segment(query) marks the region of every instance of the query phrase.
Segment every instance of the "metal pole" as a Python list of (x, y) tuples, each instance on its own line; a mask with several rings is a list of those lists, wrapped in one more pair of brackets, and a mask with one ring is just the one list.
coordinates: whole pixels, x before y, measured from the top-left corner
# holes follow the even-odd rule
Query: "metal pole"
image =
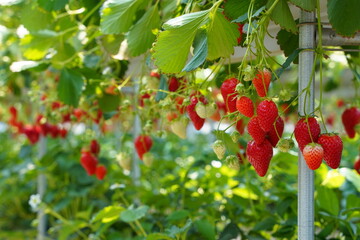
[[(37, 214), (38, 222), (37, 231), (38, 229), (37, 240), (45, 240), (46, 236), (46, 217), (44, 209), (40, 208)], [(46, 177), (44, 173), (40, 173), (37, 178), (37, 190), (41, 200), (42, 200), (45, 193), (47, 184), (46, 179)], [(41, 136), (38, 145), (39, 143), (38, 150), (38, 158), (41, 159), (46, 153), (46, 138), (42, 136)]]
[[(298, 171), (298, 239), (305, 240), (314, 240), (314, 172), (308, 168), (301, 152), (299, 152)], [(305, 115), (305, 109), (307, 113), (313, 112), (314, 106), (314, 80), (310, 86), (310, 96), (305, 96), (305, 94), (300, 94), (303, 89), (307, 87), (309, 82), (313, 76), (311, 76), (314, 59), (314, 51), (302, 51), (299, 56), (299, 86), (298, 90), (300, 95), (299, 98), (298, 111), (300, 115)], [(315, 25), (309, 24), (304, 24), (299, 26), (299, 48), (315, 48)], [(300, 23), (313, 22), (315, 21), (315, 12), (301, 11)], [(306, 102), (306, 107), (305, 104), (305, 97), (307, 97)]]

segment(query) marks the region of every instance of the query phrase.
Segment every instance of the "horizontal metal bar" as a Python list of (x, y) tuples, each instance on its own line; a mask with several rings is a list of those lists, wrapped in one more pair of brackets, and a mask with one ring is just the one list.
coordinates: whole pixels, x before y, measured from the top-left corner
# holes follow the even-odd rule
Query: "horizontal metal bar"
[[(322, 45), (325, 46), (353, 46), (360, 45), (360, 33), (355, 34), (355, 36), (351, 38), (347, 38), (339, 35), (333, 29), (329, 28), (323, 28), (322, 31)], [(316, 41), (317, 43), (319, 39), (319, 35), (317, 33), (316, 37)]]

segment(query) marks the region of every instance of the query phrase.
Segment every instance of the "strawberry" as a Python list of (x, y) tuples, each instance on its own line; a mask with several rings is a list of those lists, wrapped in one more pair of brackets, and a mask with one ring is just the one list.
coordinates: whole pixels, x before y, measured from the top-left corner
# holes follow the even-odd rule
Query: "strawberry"
[(254, 107), (253, 103), (251, 99), (245, 96), (241, 96), (241, 97), (237, 99), (236, 103), (236, 107), (239, 112), (245, 116), (249, 117), (250, 119), (254, 114)]
[(248, 143), (247, 147), (246, 152), (248, 159), (251, 164), (255, 169), (258, 175), (262, 177), (266, 175), (270, 162), (270, 161), (273, 155), (273, 150), (271, 145), (269, 141), (265, 140), (260, 144), (258, 144), (254, 141), (253, 140)]
[(224, 142), (221, 140), (217, 140), (217, 142), (216, 140), (212, 146), (213, 150), (217, 156), (220, 160), (224, 157), (226, 150)]
[(170, 92), (176, 92), (179, 88), (181, 84), (179, 80), (180, 79), (178, 79), (175, 77), (170, 77), (169, 79), (168, 88)]
[(160, 74), (158, 72), (152, 71), (150, 73), (151, 78), (152, 77), (154, 77), (160, 79)]
[(96, 173), (96, 166), (98, 162), (96, 157), (89, 152), (87, 151), (83, 152), (82, 152), (80, 160), (81, 164), (86, 171), (88, 175), (92, 175)]
[(146, 93), (147, 94), (143, 94), (140, 98), (139, 101), (139, 105), (142, 107), (144, 107), (145, 103), (145, 101), (143, 100), (148, 99), (152, 96), (150, 94)]
[(284, 123), (283, 119), (279, 116), (276, 121), (275, 126), (273, 124), (273, 126), (269, 132), (268, 131), (267, 138), (273, 147), (277, 147), (276, 146), (281, 137), (283, 133), (284, 127)]
[(116, 159), (120, 166), (126, 170), (130, 171), (132, 166), (132, 160), (130, 156), (126, 152), (123, 152), (119, 153), (116, 157)]
[(175, 98), (176, 106), (176, 107), (180, 114), (184, 114), (186, 109), (184, 105), (183, 104), (184, 98), (179, 96)]
[(10, 106), (12, 107), (9, 107), (9, 111), (11, 115), (11, 116), (13, 119), (17, 119), (17, 110), (14, 106)]
[(239, 119), (236, 123), (236, 127), (235, 125), (237, 131), (241, 134), (245, 133), (244, 132), (245, 126), (244, 120), (243, 119)]
[(60, 128), (59, 130), (59, 134), (61, 138), (65, 138), (67, 136), (68, 132), (65, 128)]
[(257, 144), (260, 144), (265, 140), (266, 134), (262, 129), (259, 124), (258, 117), (259, 116), (255, 116), (251, 118), (248, 124), (247, 131), (248, 129), (248, 132), (252, 137)]
[(151, 167), (152, 164), (154, 160), (154, 157), (152, 153), (148, 152), (144, 154), (143, 157), (143, 161), (145, 166), (150, 167)]
[(185, 139), (187, 135), (187, 131), (186, 131), (188, 123), (188, 119), (186, 118), (179, 118), (171, 123), (170, 127), (174, 134), (175, 134), (180, 137), (180, 138)]
[(200, 101), (200, 102), (197, 103), (195, 107), (196, 112), (200, 117), (205, 119), (210, 117), (216, 112), (217, 106), (215, 103), (211, 104), (206, 104), (206, 105)]
[(62, 108), (62, 103), (58, 101), (54, 101), (54, 103), (53, 101), (51, 106), (52, 110), (55, 110), (60, 108), (61, 106)]
[[(314, 117), (308, 117), (307, 119), (305, 118), (300, 119), (296, 124), (294, 132), (295, 138), (298, 144), (301, 151), (303, 151), (304, 147), (308, 144), (312, 142), (317, 142), (318, 140), (319, 135), (321, 131), (320, 126), (317, 121)], [(310, 135), (311, 132), (311, 137)]]
[(23, 128), (23, 132), (26, 136), (32, 145), (38, 142), (40, 137), (41, 129), (40, 127), (36, 126), (26, 126)]
[(323, 147), (324, 151), (324, 159), (328, 166), (334, 169), (338, 168), (340, 164), (343, 147), (343, 143), (341, 139), (338, 135), (334, 134), (325, 133), (320, 135), (317, 142)]
[(151, 149), (153, 142), (150, 136), (145, 135), (141, 135), (137, 137), (134, 142), (134, 145), (138, 155), (141, 160), (143, 159), (143, 155)]
[(90, 152), (94, 154), (96, 157), (99, 154), (100, 150), (100, 146), (97, 140), (93, 139), (90, 144)]
[(360, 158), (358, 158), (356, 162), (355, 160), (354, 167), (355, 171), (356, 170), (359, 175), (360, 173)]
[(235, 170), (240, 170), (240, 165), (238, 157), (234, 155), (230, 155), (226, 157), (225, 161), (229, 168), (231, 168)]
[(265, 69), (261, 71), (258, 71), (258, 72), (252, 82), (256, 90), (257, 94), (261, 97), (265, 97), (267, 94), (269, 87), (271, 79), (271, 73), (269, 70)]
[(239, 30), (240, 35), (237, 39), (238, 45), (241, 43), (242, 39), (243, 32), (243, 28), (244, 24), (238, 23), (237, 22), (238, 28), (238, 32)]
[(323, 147), (319, 144), (315, 143), (310, 143), (306, 145), (303, 150), (302, 153), (306, 162), (308, 166), (311, 170), (315, 170), (319, 168), (322, 162), (322, 160), (324, 156), (324, 151)]
[(294, 147), (294, 143), (292, 139), (290, 138), (288, 139), (280, 139), (280, 140), (277, 145), (278, 149), (282, 152), (289, 152), (287, 151)]
[(207, 103), (204, 101), (206, 101), (204, 97), (202, 96), (200, 97), (196, 96), (192, 96), (191, 98), (191, 102), (186, 108), (188, 114), (190, 119), (192, 122), (196, 130), (200, 130), (203, 126), (205, 122), (205, 119), (200, 117), (196, 112), (195, 109), (196, 106), (199, 101), (199, 100), (204, 103)]
[(342, 121), (345, 128), (346, 132), (349, 137), (350, 138), (354, 138), (356, 133), (355, 130), (355, 126), (360, 123), (360, 109), (359, 109), (355, 107), (352, 107), (345, 110), (342, 115)]
[(170, 122), (178, 118), (178, 114), (174, 112), (170, 112), (168, 113), (167, 113), (166, 117), (168, 121), (169, 122)]
[(239, 82), (238, 79), (234, 78), (228, 78), (230, 79), (226, 79), (222, 84), (220, 89), (226, 106), (227, 111), (231, 113), (236, 111), (236, 87)]
[(230, 135), (231, 138), (234, 143), (238, 143), (238, 141), (241, 136), (239, 132), (237, 131), (233, 131)]
[(59, 135), (60, 134), (59, 129), (57, 125), (49, 125), (49, 131), (52, 138), (57, 138)]
[(274, 122), (275, 122), (278, 117), (278, 110), (276, 104), (271, 100), (265, 100), (261, 102), (260, 102), (258, 106), (257, 107), (257, 112), (259, 124), (262, 129), (266, 132), (269, 132), (273, 127)]
[(100, 165), (96, 167), (96, 176), (98, 180), (103, 180), (107, 172), (107, 170), (105, 166), (101, 165)]

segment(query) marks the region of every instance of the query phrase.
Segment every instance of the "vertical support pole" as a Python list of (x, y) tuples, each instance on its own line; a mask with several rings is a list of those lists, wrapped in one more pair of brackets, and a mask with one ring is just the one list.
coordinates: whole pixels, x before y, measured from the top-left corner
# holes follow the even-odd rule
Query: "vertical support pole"
[[(314, 172), (308, 168), (301, 152), (299, 152), (298, 169), (298, 239), (314, 240)], [(301, 51), (299, 57), (299, 86), (298, 84), (299, 98), (298, 111), (300, 115), (305, 115), (305, 111), (308, 113), (313, 112), (314, 106), (314, 80), (310, 86), (310, 95), (300, 94), (303, 89), (307, 87), (309, 82), (313, 76), (311, 74), (314, 61), (314, 51)], [(315, 46), (315, 25), (309, 24), (300, 25), (299, 32), (299, 48), (309, 48), (313, 49)], [(301, 11), (300, 23), (311, 22), (315, 22), (315, 12)], [(306, 107), (305, 104), (305, 96), (306, 98)]]
[[(44, 210), (45, 209), (40, 208), (37, 214), (38, 222), (37, 231), (38, 229), (37, 240), (45, 240), (46, 238), (46, 216)], [(40, 173), (37, 178), (37, 190), (41, 200), (43, 197), (45, 193), (47, 184), (46, 179), (46, 177), (44, 173)], [(38, 159), (41, 159), (46, 153), (46, 138), (42, 136), (41, 135), (38, 145)]]
[[(132, 166), (132, 173), (131, 171), (133, 182), (135, 186), (139, 186), (140, 184), (140, 172), (139, 161), (140, 161), (136, 152), (135, 148), (134, 147)], [(136, 110), (134, 118), (133, 133), (134, 138), (138, 136), (140, 134), (141, 130), (141, 121), (139, 116)], [(133, 86), (134, 106), (137, 106), (138, 104), (138, 98), (139, 86), (135, 79), (133, 82), (134, 84)]]

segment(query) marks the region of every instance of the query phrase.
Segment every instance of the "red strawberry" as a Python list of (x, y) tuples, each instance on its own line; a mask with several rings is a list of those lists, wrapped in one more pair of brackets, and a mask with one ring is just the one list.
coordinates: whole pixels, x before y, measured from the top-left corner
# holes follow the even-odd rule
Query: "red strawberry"
[(143, 95), (142, 95), (139, 100), (139, 105), (142, 107), (144, 107), (144, 99), (148, 99), (152, 96), (151, 95), (147, 93)]
[(359, 175), (360, 173), (360, 158), (358, 158), (356, 162), (355, 160), (354, 167), (354, 168), (358, 173)]
[(174, 92), (176, 92), (179, 88), (181, 84), (179, 80), (175, 77), (171, 77), (170, 76), (169, 81), (168, 87), (169, 91)]
[(54, 103), (53, 101), (51, 106), (52, 110), (55, 110), (60, 108), (61, 106), (62, 108), (62, 103), (58, 101), (54, 101)]
[[(277, 147), (276, 146), (281, 137), (283, 133), (284, 127), (284, 123), (283, 119), (279, 116), (276, 121), (275, 126), (273, 124), (273, 126), (269, 132), (268, 131), (267, 138), (273, 147)], [(276, 126), (276, 130), (275, 128)]]
[(143, 159), (143, 155), (151, 149), (153, 142), (150, 136), (145, 135), (141, 135), (137, 137), (134, 142), (134, 145), (138, 155), (141, 160)]
[(176, 106), (176, 107), (180, 114), (184, 114), (185, 112), (185, 106), (183, 104), (184, 98), (179, 96), (175, 98)]
[(77, 108), (73, 110), (73, 114), (76, 118), (79, 122), (80, 121), (83, 115), (87, 113), (86, 112), (78, 108)]
[(170, 122), (178, 118), (178, 114), (174, 112), (168, 112), (166, 116), (166, 117), (168, 121), (169, 122)]
[(151, 77), (155, 77), (159, 79), (160, 79), (160, 74), (158, 72), (152, 71), (151, 71), (150, 75)]
[(236, 130), (241, 134), (245, 133), (244, 132), (245, 126), (244, 120), (243, 119), (239, 119), (236, 123)]
[(352, 107), (345, 110), (342, 115), (342, 121), (345, 128), (346, 132), (349, 137), (350, 138), (354, 138), (356, 133), (355, 130), (355, 126), (360, 123), (360, 111), (359, 109), (355, 107)]
[(82, 151), (80, 162), (81, 160), (81, 164), (86, 171), (88, 175), (92, 175), (96, 173), (96, 166), (98, 162), (96, 157), (89, 152), (87, 151), (83, 152)]
[(245, 96), (241, 96), (241, 97), (237, 99), (236, 103), (236, 107), (239, 112), (245, 116), (249, 117), (250, 119), (254, 114), (254, 107), (253, 103), (251, 99)]
[(303, 150), (302, 153), (306, 162), (308, 166), (311, 170), (315, 170), (319, 168), (322, 162), (322, 160), (324, 156), (324, 151), (323, 147), (319, 144), (315, 143), (310, 143), (306, 145)]
[(258, 144), (254, 141), (250, 141), (247, 146), (246, 153), (248, 157), (248, 159), (251, 164), (255, 169), (258, 175), (262, 177), (266, 175), (270, 162), (270, 161), (273, 155), (273, 150), (271, 144), (266, 140), (264, 140), (262, 144)]
[[(318, 140), (319, 135), (321, 131), (320, 126), (317, 121), (314, 117), (308, 117), (306, 122), (306, 118), (303, 118), (298, 121), (295, 127), (294, 133), (296, 141), (297, 141), (300, 149), (302, 152), (306, 145), (312, 142), (317, 142)], [(311, 137), (310, 135), (311, 132)]]
[(192, 96), (191, 98), (191, 102), (186, 108), (188, 114), (190, 119), (192, 122), (196, 130), (200, 130), (203, 126), (205, 122), (205, 119), (201, 118), (196, 112), (195, 107), (199, 100), (205, 104), (207, 103), (204, 97), (202, 96), (200, 97), (196, 96)]
[(61, 138), (65, 138), (66, 137), (68, 132), (65, 128), (61, 128), (60, 130), (59, 128), (59, 134)]
[(40, 137), (41, 130), (40, 127), (36, 126), (26, 126), (23, 128), (23, 132), (26, 136), (32, 145), (38, 142)]
[(323, 147), (324, 151), (324, 159), (328, 166), (334, 169), (338, 168), (340, 164), (343, 147), (343, 143), (341, 139), (338, 135), (334, 134), (330, 134), (328, 133), (326, 134), (321, 134), (319, 137), (317, 142)]
[(257, 116), (255, 116), (251, 118), (248, 124), (248, 128), (247, 126), (248, 132), (252, 137), (257, 144), (260, 144), (265, 140), (266, 134), (260, 127)]
[(231, 113), (236, 111), (236, 87), (239, 82), (238, 79), (234, 78), (231, 78), (224, 81), (221, 86), (221, 93), (225, 102), (227, 111)]
[(96, 167), (96, 176), (98, 180), (103, 180), (107, 172), (107, 170), (105, 166), (101, 165), (100, 165)]
[(13, 119), (17, 119), (17, 109), (13, 106), (12, 105), (9, 109), (9, 111), (11, 115), (11, 116)]
[(252, 82), (256, 90), (257, 94), (261, 97), (265, 97), (267, 94), (269, 87), (271, 79), (271, 73), (269, 70), (265, 69), (261, 71), (258, 71), (258, 72)]
[(269, 100), (265, 100), (261, 102), (260, 103), (257, 108), (257, 112), (259, 124), (262, 129), (266, 132), (269, 132), (273, 127), (273, 125), (276, 120), (278, 116), (278, 110), (276, 105), (273, 101)]
[(52, 138), (57, 138), (59, 135), (60, 134), (59, 129), (57, 126), (58, 125), (50, 125), (49, 123), (49, 132)]
[(100, 145), (97, 140), (95, 140), (95, 139), (91, 141), (90, 146), (90, 152), (94, 154), (96, 157), (99, 154), (100, 150)]

